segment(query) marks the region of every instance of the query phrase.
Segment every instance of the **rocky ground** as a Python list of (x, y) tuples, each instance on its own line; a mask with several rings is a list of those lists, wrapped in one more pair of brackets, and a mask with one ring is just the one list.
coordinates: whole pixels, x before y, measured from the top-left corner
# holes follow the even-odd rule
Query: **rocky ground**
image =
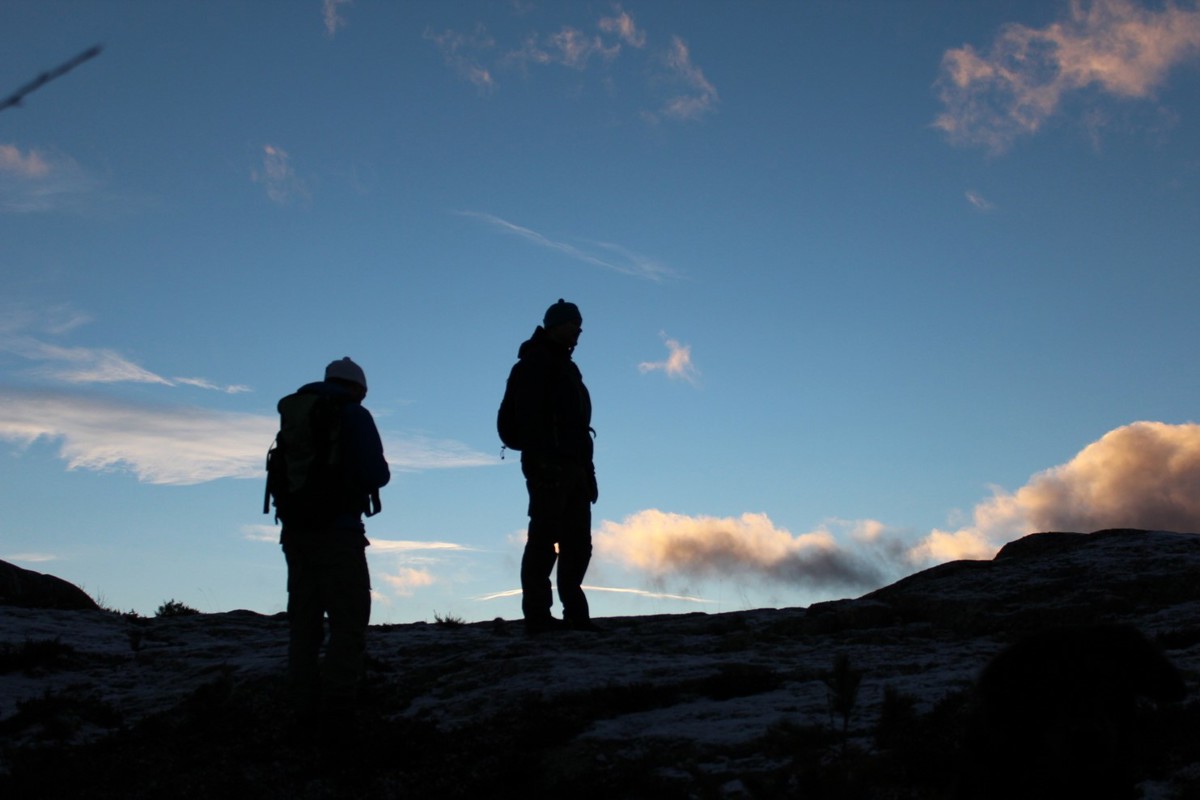
[[(286, 643), (286, 620), (244, 612), (135, 618), (107, 612), (0, 607), (0, 794), (6, 797), (212, 797), (227, 792), (265, 797), (503, 797), (568, 792), (572, 798), (935, 798), (1003, 796), (992, 775), (1030, 777), (1020, 796), (1071, 796), (1044, 774), (1057, 770), (1082, 787), (1092, 774), (1105, 777), (1087, 796), (1197, 799), (1200, 786), (1200, 536), (1116, 530), (1094, 534), (1036, 534), (1009, 545), (993, 561), (945, 563), (861, 598), (793, 609), (604, 619), (601, 634), (575, 632), (526, 637), (517, 621), (372, 626), (366, 688), (358, 722), (310, 738), (290, 726), (280, 686)], [(1020, 746), (1003, 739), (975, 686), (982, 671), (1004, 648), (1036, 631), (1058, 627), (1101, 632), (1100, 645), (1063, 645), (1012, 685), (1032, 697), (1049, 674), (1066, 676), (1021, 716)], [(1169, 701), (1150, 660), (1165, 658), (1183, 680), (1187, 697)], [(1149, 651), (1111, 644), (1102, 625), (1127, 624), (1144, 634)], [(1129, 709), (1118, 708), (1114, 694), (1129, 695)]]

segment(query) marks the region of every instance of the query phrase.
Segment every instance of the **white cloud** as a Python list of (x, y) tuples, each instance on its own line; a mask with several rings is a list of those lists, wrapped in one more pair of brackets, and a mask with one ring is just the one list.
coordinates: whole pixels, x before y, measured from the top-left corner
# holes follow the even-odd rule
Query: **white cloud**
[(128, 382), (167, 385), (174, 385), (167, 379), (153, 373), (128, 360), (113, 350), (78, 347), (64, 347), (31, 340), (0, 343), (0, 346), (33, 361), (48, 362), (52, 365), (39, 368), (38, 373), (46, 377), (69, 383), (83, 384)]
[(252, 182), (263, 185), (269, 199), (278, 204), (285, 205), (297, 200), (306, 200), (312, 197), (306, 182), (299, 177), (291, 163), (289, 154), (280, 147), (267, 143), (263, 148), (262, 164), (260, 169), (252, 170), (251, 175)]
[(495, 465), (500, 461), (496, 456), (475, 450), (467, 445), (453, 440), (431, 438), (417, 434), (386, 434), (382, 436), (389, 464), (397, 470), (417, 470), (474, 467)]
[(247, 540), (275, 544), (279, 543), (280, 529), (277, 525), (259, 524), (249, 524), (241, 526), (242, 535)]
[(968, 190), (965, 194), (966, 199), (972, 207), (981, 212), (989, 212), (995, 210), (995, 205), (977, 191), (973, 190)]
[(524, 592), (520, 589), (510, 589), (473, 598), (478, 601), (488, 601), (500, 599), (504, 599), (521, 596)]
[(436, 542), (378, 539), (370, 538), (372, 551), (380, 553), (410, 553), (430, 551), (441, 552), (470, 552), (475, 549), (462, 545), (445, 542)]
[[(590, 585), (585, 584), (582, 588), (590, 592), (628, 594), (651, 599), (659, 599), (672, 600), (702, 604), (706, 604), (716, 602), (699, 597), (688, 595), (674, 594), (635, 588), (609, 587)], [(522, 589), (511, 589), (473, 598), (478, 601), (487, 601), (522, 596)]]
[(269, 417), (187, 408), (157, 407), (119, 403), (108, 400), (55, 393), (0, 389), (0, 438), (28, 445), (41, 438), (61, 440), (59, 454), (71, 468), (101, 471), (128, 470), (146, 483), (184, 485), (224, 478), (257, 478), (263, 475), (265, 453), (275, 433), (277, 422)]
[(222, 386), (202, 378), (192, 378), (174, 377), (171, 382), (175, 384), (186, 385), (231, 394), (237, 394), (253, 391), (250, 387), (239, 384)]
[(346, 20), (339, 14), (339, 6), (352, 4), (353, 0), (323, 0), (323, 18), (327, 35), (333, 37), (339, 28), (347, 26)]
[(183, 385), (231, 394), (252, 391), (246, 385), (221, 385), (200, 377), (165, 377), (144, 368), (114, 350), (106, 348), (70, 347), (48, 342), (39, 337), (48, 335), (62, 336), (91, 321), (90, 317), (67, 306), (35, 310), (12, 306), (0, 310), (0, 352), (7, 352), (38, 364), (32, 374), (42, 378), (73, 384), (137, 383), (170, 386)]
[(1168, 3), (1160, 9), (1144, 8), (1128, 0), (1072, 0), (1067, 17), (1038, 30), (1019, 24), (1005, 25), (985, 55), (968, 44), (944, 53), (938, 87), (945, 110), (933, 123), (955, 144), (981, 146), (995, 153), (1003, 152), (1020, 136), (1036, 133), (1061, 107), (1067, 96), (1090, 88), (1118, 98), (1141, 99), (1152, 96), (1173, 68), (1200, 55), (1200, 10)]
[(629, 275), (657, 282), (676, 275), (673, 270), (647, 257), (636, 254), (611, 244), (596, 245), (615, 254), (618, 258), (604, 257), (571, 244), (549, 238), (535, 231), (515, 224), (485, 212), (459, 211), (459, 215), (480, 220), (507, 233), (513, 234), (540, 247), (554, 250), (574, 260)]
[(437, 579), (429, 570), (400, 566), (395, 568), (390, 572), (384, 572), (381, 576), (386, 584), (390, 587), (395, 594), (406, 597), (411, 596), (419, 589), (427, 587), (437, 583)]
[(701, 604), (708, 604), (716, 602), (711, 600), (690, 595), (675, 594), (632, 588), (606, 587), (601, 586), (583, 585), (584, 590), (605, 593), (628, 594), (651, 599), (660, 599), (680, 601)]
[(661, 362), (641, 362), (638, 367), (643, 374), (648, 372), (661, 371), (673, 379), (681, 379), (697, 386), (700, 373), (691, 361), (691, 345), (684, 345), (662, 333), (661, 335), (669, 352), (667, 359)]
[[(59, 455), (70, 468), (103, 471), (130, 471), (145, 483), (183, 485), (194, 484), (224, 478), (263, 478), (265, 454), (278, 429), (278, 416), (223, 412), (191, 407), (142, 405), (73, 394), (0, 388), (0, 439), (27, 445), (40, 439), (61, 440)], [(398, 469), (417, 470), (479, 466), (497, 463), (496, 459), (453, 441), (428, 439), (418, 436), (392, 435), (384, 437), (389, 462)]]
[(59, 560), (59, 556), (46, 553), (28, 552), (30, 553), (18, 553), (6, 555), (0, 555), (0, 560), (6, 561), (12, 563), (44, 563)]

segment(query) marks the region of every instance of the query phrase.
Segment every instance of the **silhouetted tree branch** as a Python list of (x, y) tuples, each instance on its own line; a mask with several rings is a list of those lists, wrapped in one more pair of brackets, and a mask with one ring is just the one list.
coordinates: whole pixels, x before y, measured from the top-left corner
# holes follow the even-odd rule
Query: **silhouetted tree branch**
[(22, 104), (24, 97), (50, 81), (63, 75), (88, 60), (100, 54), (103, 49), (101, 45), (95, 45), (54, 69), (42, 73), (8, 97), (0, 101), (0, 111)]

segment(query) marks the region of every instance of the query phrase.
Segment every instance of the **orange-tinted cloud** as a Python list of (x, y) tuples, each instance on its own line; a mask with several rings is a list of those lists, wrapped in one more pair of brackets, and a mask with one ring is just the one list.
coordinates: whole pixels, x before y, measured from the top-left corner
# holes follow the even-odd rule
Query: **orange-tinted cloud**
[(1122, 527), (1200, 533), (1200, 425), (1138, 422), (1112, 430), (1064, 464), (1039, 473), (1013, 494), (996, 489), (992, 498), (975, 507), (972, 524), (954, 531), (934, 531), (911, 553), (918, 561), (942, 561), (958, 558), (990, 558), (1002, 544), (1028, 533), (1042, 531), (1068, 531), (1083, 532)]
[(678, 576), (708, 578), (754, 575), (784, 584), (804, 582), (814, 587), (846, 586), (864, 588), (877, 586), (881, 573), (872, 561), (846, 549), (827, 529), (796, 535), (775, 525), (766, 514), (749, 513), (730, 518), (679, 515), (652, 509), (639, 512), (618, 523), (605, 520), (593, 539), (598, 555), (646, 573), (655, 581)]
[(1033, 134), (1058, 111), (1066, 95), (1092, 87), (1119, 98), (1147, 98), (1164, 83), (1170, 70), (1200, 55), (1200, 10), (1184, 8), (1170, 2), (1160, 9), (1143, 8), (1130, 0), (1072, 0), (1067, 18), (1037, 29), (1014, 23), (1003, 28), (986, 54), (968, 44), (944, 53), (938, 87), (945, 110), (933, 123), (955, 144), (982, 146), (994, 152), (1004, 152), (1018, 136)]
[(8, 172), (26, 178), (35, 178), (45, 176), (50, 170), (49, 165), (41, 154), (35, 150), (31, 150), (24, 154), (16, 146), (0, 144), (0, 172)]
[(675, 379), (682, 379), (694, 385), (698, 382), (699, 372), (692, 362), (690, 345), (683, 345), (678, 340), (667, 337), (664, 332), (662, 336), (669, 352), (667, 359), (661, 362), (641, 362), (638, 367), (642, 373), (662, 371), (669, 377)]

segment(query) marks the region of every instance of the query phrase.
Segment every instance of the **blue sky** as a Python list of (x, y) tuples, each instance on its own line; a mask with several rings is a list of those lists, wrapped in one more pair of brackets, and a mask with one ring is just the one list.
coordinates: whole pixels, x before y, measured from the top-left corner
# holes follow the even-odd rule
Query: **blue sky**
[(375, 622), (515, 617), (526, 500), (516, 458), (501, 459), (494, 414), (518, 346), (559, 296), (579, 304), (585, 325), (576, 357), (594, 398), (600, 500), (594, 509), (595, 557), (586, 584), (597, 616), (800, 605), (859, 594), (939, 560), (986, 556), (1024, 532), (1128, 526), (1200, 531), (1200, 427), (1196, 426), (1200, 207), (1200, 11), (1195, 2), (530, 2), (11, 2), (0, 8), (0, 98), (99, 43), (104, 50), (0, 112), (0, 559), (70, 579), (112, 607), (149, 613), (171, 597), (203, 610), (283, 610), (285, 569), (269, 519), (261, 514), (263, 459), (277, 424), (275, 402), (345, 354), (362, 363), (394, 476), (369, 526)]

